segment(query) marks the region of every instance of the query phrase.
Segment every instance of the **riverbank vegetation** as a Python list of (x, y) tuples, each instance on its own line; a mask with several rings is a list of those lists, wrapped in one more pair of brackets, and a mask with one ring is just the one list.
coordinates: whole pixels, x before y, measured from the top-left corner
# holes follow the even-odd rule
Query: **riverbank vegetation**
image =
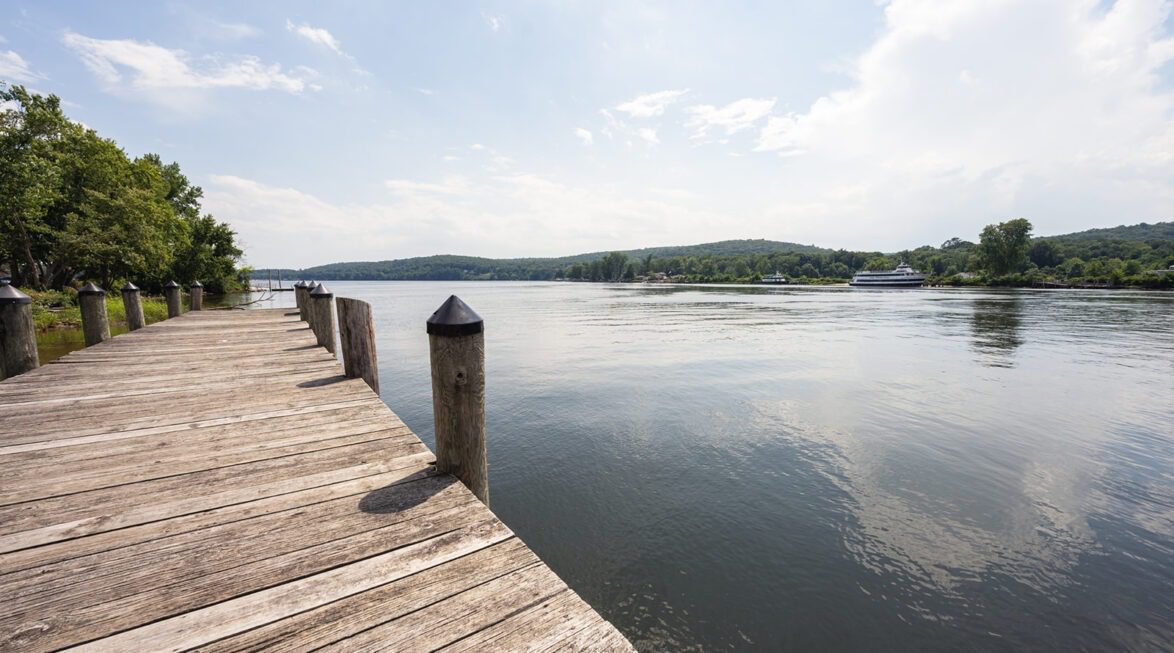
[(770, 240), (739, 240), (680, 247), (649, 248), (624, 252), (601, 252), (560, 258), (496, 259), (456, 256), (436, 256), (376, 262), (338, 263), (301, 270), (272, 270), (273, 278), (341, 280), (519, 280), (636, 281), (749, 283), (779, 271), (793, 282), (815, 284), (846, 283), (857, 270), (890, 270), (903, 261), (928, 274), (930, 284), (945, 285), (1142, 287), (1149, 288), (1174, 288), (1174, 273), (1162, 272), (1174, 264), (1174, 222), (1116, 227), (1050, 237), (1032, 237), (1030, 221), (1019, 219), (986, 226), (975, 242), (953, 237), (938, 246), (926, 246), (894, 253), (836, 250)]
[(10, 276), (16, 285), (35, 291), (60, 291), (90, 280), (111, 291), (128, 279), (147, 291), (157, 291), (169, 280), (202, 282), (208, 292), (217, 293), (242, 288), (249, 272), (238, 267), (242, 254), (231, 228), (201, 211), (202, 188), (192, 185), (177, 163), (165, 164), (158, 155), (148, 154), (132, 159), (113, 140), (99, 136), (97, 132), (67, 118), (58, 97), (34, 94), (20, 86), (0, 87), (0, 226), (0, 276)]
[[(41, 331), (56, 328), (80, 328), (82, 324), (77, 292), (71, 288), (62, 291), (43, 291), (29, 290), (27, 294), (32, 298), (32, 315), (35, 327)], [(142, 296), (141, 302), (145, 320), (148, 325), (168, 318), (166, 302), (162, 297)], [(110, 325), (126, 325), (125, 309), (119, 292), (107, 293), (106, 300), (107, 314)]]

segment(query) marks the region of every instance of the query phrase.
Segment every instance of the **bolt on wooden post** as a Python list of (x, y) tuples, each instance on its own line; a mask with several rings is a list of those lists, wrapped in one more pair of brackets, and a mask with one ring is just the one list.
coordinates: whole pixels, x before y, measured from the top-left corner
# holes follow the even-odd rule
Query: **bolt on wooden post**
[(309, 295), (310, 299), (312, 320), (310, 324), (317, 340), (317, 344), (326, 348), (330, 353), (334, 354), (336, 350), (335, 343), (335, 319), (333, 307), (333, 294), (323, 284), (318, 284)]
[(121, 293), (124, 306), (124, 310), (129, 330), (134, 331), (145, 327), (145, 319), (141, 302), (140, 289), (132, 283), (128, 282), (121, 289)]
[(82, 287), (78, 292), (82, 321), (84, 340), (87, 347), (98, 344), (110, 338), (107, 310), (104, 290), (91, 282)]
[(32, 317), (32, 298), (5, 282), (0, 282), (0, 380), (16, 376), (39, 367), (39, 362), (34, 323)]
[(180, 316), (182, 312), (181, 289), (178, 283), (173, 280), (167, 283), (164, 287), (167, 305), (169, 319)]
[(430, 349), (437, 464), (438, 471), (452, 474), (464, 483), (485, 505), (489, 506), (489, 498), (485, 427), (484, 321), (466, 304), (454, 294), (427, 321)]
[(308, 296), (310, 285), (303, 280), (294, 284), (296, 305), (298, 309), (300, 320), (308, 322)]
[(197, 280), (190, 285), (190, 311), (202, 311), (203, 301), (203, 285)]
[(362, 378), (378, 395), (379, 389), (378, 368), (375, 344), (375, 328), (370, 304), (360, 300), (339, 297), (336, 301), (338, 317), (338, 324), (345, 375), (350, 378)]

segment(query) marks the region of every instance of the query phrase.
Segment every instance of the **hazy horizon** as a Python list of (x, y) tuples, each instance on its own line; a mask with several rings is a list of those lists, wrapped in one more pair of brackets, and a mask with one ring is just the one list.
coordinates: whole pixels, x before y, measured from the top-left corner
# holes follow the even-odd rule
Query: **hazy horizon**
[(1041, 235), (1166, 220), (1174, 203), (1174, 43), (1170, 1), (1023, 0), (934, 2), (895, 0), (885, 3), (758, 3), (712, 5), (489, 2), (472, 6), (355, 2), (328, 7), (306, 2), (163, 4), (12, 3), (0, 12), (0, 79), (61, 96), (68, 115), (116, 141), (134, 157), (151, 151), (175, 162), (205, 191), (204, 209), (236, 228), (252, 266), (302, 268), (328, 261), (387, 260), (450, 252), (494, 258), (542, 257), (753, 238), (857, 250), (898, 251), (958, 236), (973, 241), (984, 224), (1025, 216)]

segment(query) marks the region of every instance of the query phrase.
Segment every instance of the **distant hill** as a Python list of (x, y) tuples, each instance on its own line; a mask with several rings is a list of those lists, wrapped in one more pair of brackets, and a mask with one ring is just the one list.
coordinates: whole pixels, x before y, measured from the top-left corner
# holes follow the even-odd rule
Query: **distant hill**
[[(257, 270), (252, 274), (255, 281), (263, 283), (271, 272), (273, 279), (362, 280), (542, 280), (563, 276), (572, 266), (600, 261), (612, 252), (599, 251), (555, 258), (516, 258), (500, 259), (453, 255), (440, 255), (391, 260), (335, 263), (299, 270)], [(728, 264), (735, 257), (754, 259), (773, 271), (777, 268), (798, 270), (808, 263), (825, 276), (841, 277), (860, 267), (880, 252), (847, 252), (809, 245), (760, 239), (743, 239), (683, 246), (656, 247), (619, 251), (629, 259), (638, 262), (650, 256), (681, 270), (685, 261), (671, 262), (675, 259), (716, 259)], [(1174, 247), (1174, 221), (1090, 230), (1035, 239), (1050, 241), (1055, 245), (1055, 255), (1063, 260), (1074, 257), (1090, 260), (1102, 257), (1139, 260), (1165, 268), (1163, 256)], [(948, 253), (933, 246), (914, 250), (919, 257)], [(738, 277), (745, 276), (741, 270), (730, 273)], [(846, 267), (832, 268), (833, 261)], [(954, 252), (964, 259), (965, 253)]]
[[(286, 269), (272, 269), (273, 278), (335, 280), (428, 280), (495, 279), (533, 280), (550, 279), (563, 272), (570, 265), (598, 260), (611, 253), (600, 251), (555, 258), (521, 258), (499, 259), (452, 255), (439, 255), (382, 261), (333, 263), (300, 270)], [(643, 259), (650, 254), (655, 258), (675, 256), (686, 257), (727, 256), (786, 253), (818, 253), (832, 251), (810, 245), (760, 239), (745, 239), (681, 246), (654, 247), (619, 251), (631, 259)], [(270, 270), (261, 269), (254, 272), (253, 278), (259, 281), (266, 278)]]
[(1152, 224), (1142, 223), (1135, 225), (1125, 225), (1109, 228), (1100, 228), (1056, 236), (1044, 237), (1048, 240), (1070, 242), (1104, 240), (1145, 242), (1156, 241), (1174, 240), (1174, 222), (1161, 222)]

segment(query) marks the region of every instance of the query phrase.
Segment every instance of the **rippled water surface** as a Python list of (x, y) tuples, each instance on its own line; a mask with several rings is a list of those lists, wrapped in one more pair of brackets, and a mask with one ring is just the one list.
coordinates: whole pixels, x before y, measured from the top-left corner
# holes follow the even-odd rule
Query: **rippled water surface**
[(432, 432), (425, 318), (453, 291), (486, 318), (491, 490), (493, 507), (568, 583), (644, 650), (1170, 650), (1174, 639), (1174, 294), (1080, 291), (882, 290), (568, 284), (337, 282), (332, 291), (370, 301), (375, 308), (383, 399), (430, 445)]

